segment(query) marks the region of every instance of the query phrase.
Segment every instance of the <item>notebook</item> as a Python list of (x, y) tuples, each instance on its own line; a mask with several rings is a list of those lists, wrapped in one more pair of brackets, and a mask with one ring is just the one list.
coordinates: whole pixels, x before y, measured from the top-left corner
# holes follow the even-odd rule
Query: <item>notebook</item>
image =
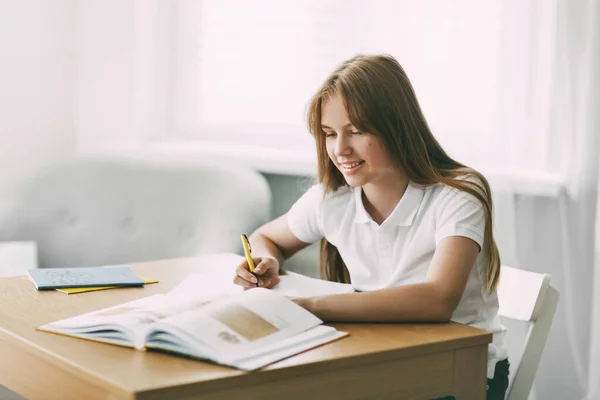
[(143, 286), (146, 282), (132, 270), (128, 267), (121, 266), (117, 267), (92, 267), (70, 268), (51, 268), (31, 269), (27, 271), (28, 275), (38, 290), (50, 290), (62, 288), (79, 288), (105, 286)]
[(155, 295), (119, 305), (40, 326), (38, 330), (133, 348), (138, 350), (151, 349), (208, 361), (250, 371), (343, 337), (349, 334), (321, 324), (321, 320), (280, 293), (262, 288), (255, 288), (229, 295), (219, 294), (208, 294), (198, 291), (182, 294), (172, 293)]
[[(119, 288), (123, 288), (118, 286), (95, 286), (91, 287), (81, 287), (65, 288), (55, 289), (58, 291), (69, 295), (89, 292), (96, 291), (112, 289)], [(146, 285), (151, 284), (158, 283), (157, 279), (146, 277), (142, 277), (144, 280)]]

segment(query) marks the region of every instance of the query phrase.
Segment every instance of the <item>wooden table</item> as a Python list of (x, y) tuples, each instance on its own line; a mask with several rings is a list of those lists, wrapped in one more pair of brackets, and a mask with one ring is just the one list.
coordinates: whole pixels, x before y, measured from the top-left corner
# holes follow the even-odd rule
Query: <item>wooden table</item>
[(455, 323), (438, 324), (434, 323), (373, 324), (349, 323), (330, 324), (341, 330), (349, 332), (350, 336), (282, 361), (258, 371), (248, 373), (226, 367), (156, 352), (146, 352), (38, 331), (36, 327), (49, 322), (170, 290), (188, 274), (211, 266), (211, 256), (132, 264), (133, 269), (141, 275), (158, 278), (161, 283), (139, 288), (119, 289), (68, 295), (54, 291), (38, 292), (25, 277), (0, 278), (0, 384), (30, 399), (212, 399), (295, 399), (320, 398), (343, 399), (387, 398), (392, 399), (424, 399), (452, 395), (459, 399), (485, 399), (487, 345), (491, 340), (491, 333)]

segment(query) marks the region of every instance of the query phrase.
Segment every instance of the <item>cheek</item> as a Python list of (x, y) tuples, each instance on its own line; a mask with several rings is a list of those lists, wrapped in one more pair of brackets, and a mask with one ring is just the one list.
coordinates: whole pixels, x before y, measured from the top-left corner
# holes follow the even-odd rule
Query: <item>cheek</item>
[(366, 149), (371, 159), (372, 163), (380, 167), (387, 166), (390, 162), (389, 156), (381, 144), (377, 142), (371, 141), (367, 144)]
[(328, 155), (330, 158), (334, 158), (334, 146), (331, 144), (326, 142), (326, 151)]

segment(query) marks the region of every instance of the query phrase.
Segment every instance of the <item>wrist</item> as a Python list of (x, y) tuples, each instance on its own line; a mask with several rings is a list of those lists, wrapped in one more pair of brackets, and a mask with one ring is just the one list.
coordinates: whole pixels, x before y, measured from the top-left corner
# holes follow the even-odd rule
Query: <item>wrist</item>
[(303, 298), (301, 301), (301, 306), (311, 313), (319, 318), (322, 318), (320, 317), (319, 306), (321, 297), (320, 296), (318, 297), (313, 297)]

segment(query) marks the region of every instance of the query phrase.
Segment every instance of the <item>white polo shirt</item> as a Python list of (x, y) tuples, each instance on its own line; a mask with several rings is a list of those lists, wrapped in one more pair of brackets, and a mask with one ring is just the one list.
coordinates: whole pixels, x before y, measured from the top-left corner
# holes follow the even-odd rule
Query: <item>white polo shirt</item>
[[(363, 206), (361, 188), (342, 187), (335, 192), (323, 195), (324, 190), (320, 184), (312, 187), (292, 206), (287, 215), (288, 224), (293, 234), (304, 243), (312, 243), (325, 238), (337, 248), (349, 271), (353, 287), (359, 291), (371, 291), (424, 281), (438, 242), (445, 237), (462, 236), (470, 238), (482, 248), (485, 223), (483, 206), (474, 196), (444, 185), (419, 186), (411, 183), (390, 216), (380, 225), (374, 222)], [(488, 379), (493, 377), (496, 362), (507, 358), (507, 352), (503, 342), (504, 330), (497, 315), (498, 303), (496, 291), (487, 294), (484, 288), (485, 267), (480, 253), (471, 272), (463, 295), (451, 319), (456, 322), (473, 326), (493, 332), (493, 341), (488, 348)]]

